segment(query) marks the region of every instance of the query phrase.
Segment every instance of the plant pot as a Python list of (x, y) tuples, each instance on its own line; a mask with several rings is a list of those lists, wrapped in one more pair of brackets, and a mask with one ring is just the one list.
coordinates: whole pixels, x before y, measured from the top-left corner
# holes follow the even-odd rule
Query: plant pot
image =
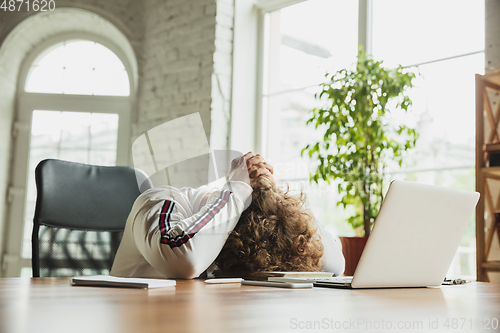
[(342, 245), (342, 251), (345, 258), (345, 262), (346, 262), (344, 274), (346, 276), (352, 276), (354, 273), (368, 238), (369, 237), (339, 237)]

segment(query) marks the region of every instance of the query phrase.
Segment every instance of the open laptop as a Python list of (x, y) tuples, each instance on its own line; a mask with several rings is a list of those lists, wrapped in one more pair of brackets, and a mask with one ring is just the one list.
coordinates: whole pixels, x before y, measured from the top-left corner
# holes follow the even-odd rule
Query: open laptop
[(479, 199), (479, 193), (396, 180), (392, 182), (384, 200), (353, 277), (339, 277), (314, 279), (314, 286), (331, 287), (358, 288), (424, 287), (441, 285), (477, 203)]

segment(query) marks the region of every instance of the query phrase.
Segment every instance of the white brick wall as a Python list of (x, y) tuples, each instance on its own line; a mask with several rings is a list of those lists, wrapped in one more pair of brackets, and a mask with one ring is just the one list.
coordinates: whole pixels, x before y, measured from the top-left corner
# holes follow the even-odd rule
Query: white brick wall
[(486, 0), (485, 5), (486, 20), (485, 24), (486, 28), (485, 35), (485, 65), (487, 69), (487, 72), (492, 72), (496, 70), (500, 70), (500, 0)]
[(137, 121), (133, 128), (133, 139), (146, 130), (163, 122), (194, 112), (200, 112), (208, 137), (210, 133), (210, 108), (212, 85), (210, 80), (213, 70), (213, 61), (215, 46), (216, 5), (215, 0), (168, 0), (164, 1), (156, 0), (150, 0), (144, 8), (145, 26), (143, 43), (141, 53), (140, 76), (143, 82), (139, 88), (139, 103), (136, 117)]

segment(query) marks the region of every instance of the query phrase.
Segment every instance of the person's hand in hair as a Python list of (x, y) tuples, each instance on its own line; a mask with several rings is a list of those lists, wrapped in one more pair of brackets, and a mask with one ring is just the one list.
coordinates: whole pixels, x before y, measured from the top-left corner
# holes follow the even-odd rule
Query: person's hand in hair
[(231, 162), (231, 170), (229, 176), (229, 181), (243, 181), (248, 183), (250, 178), (255, 178), (261, 175), (265, 175), (271, 177), (274, 172), (272, 166), (268, 164), (260, 154), (254, 154), (253, 152), (249, 152), (242, 156), (238, 157)]
[(264, 175), (271, 177), (274, 173), (273, 167), (265, 161), (263, 157), (259, 154), (255, 154), (251, 152), (244, 155), (246, 158), (246, 162), (250, 178), (255, 178), (259, 176)]

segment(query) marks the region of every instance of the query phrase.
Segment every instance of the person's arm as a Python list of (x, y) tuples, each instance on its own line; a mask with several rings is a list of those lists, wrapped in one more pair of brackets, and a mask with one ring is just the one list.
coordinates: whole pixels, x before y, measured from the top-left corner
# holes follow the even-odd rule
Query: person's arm
[[(251, 193), (252, 189), (249, 185), (243, 182), (236, 181), (228, 183), (225, 188), (211, 193), (205, 205), (195, 214), (191, 216), (184, 216), (177, 214), (177, 220), (170, 220), (174, 211), (178, 212), (183, 209), (176, 209), (175, 206), (182, 203), (169, 199), (163, 200), (135, 218), (132, 228), (137, 248), (151, 266), (168, 278), (194, 278), (201, 274), (215, 259), (224, 245), (229, 233), (237, 223), (244, 207), (244, 202)], [(203, 193), (191, 193), (195, 195), (203, 195)], [(201, 191), (208, 191), (205, 186)]]
[[(190, 209), (182, 209), (182, 205), (192, 205), (193, 198), (203, 197), (211, 190), (205, 186), (195, 190), (189, 190), (184, 193), (187, 200), (177, 200), (172, 196), (163, 197), (163, 201), (154, 198), (146, 199), (141, 204), (145, 207), (135, 216), (132, 226), (136, 247), (149, 264), (166, 277), (173, 278), (191, 278), (196, 277), (206, 270), (219, 254), (229, 234), (237, 223), (243, 210), (249, 205), (252, 189), (249, 184), (248, 176), (256, 177), (262, 174), (272, 175), (272, 169), (261, 157), (250, 152), (233, 163), (231, 172), (229, 176), (230, 181), (221, 189), (210, 194), (206, 203), (200, 210), (191, 216), (183, 215), (181, 211), (190, 211)], [(148, 205), (148, 201), (154, 201)]]
[(322, 258), (322, 271), (333, 272), (337, 277), (344, 273), (345, 266), (345, 259), (339, 246), (330, 233), (326, 230), (316, 221), (316, 226), (321, 239), (324, 246), (324, 254)]

